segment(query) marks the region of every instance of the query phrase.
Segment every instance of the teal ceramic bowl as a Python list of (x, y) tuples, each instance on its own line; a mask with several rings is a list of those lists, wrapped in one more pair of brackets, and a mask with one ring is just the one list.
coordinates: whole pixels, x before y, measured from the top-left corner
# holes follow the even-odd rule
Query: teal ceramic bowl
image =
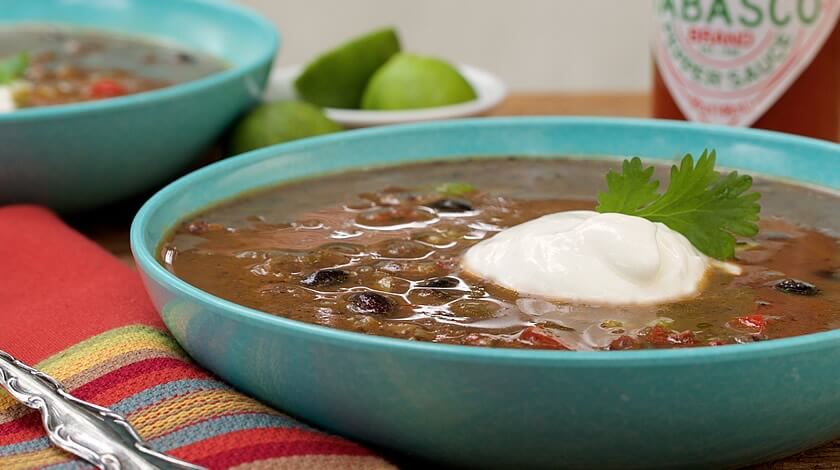
[(62, 211), (74, 211), (96, 207), (152, 188), (184, 169), (209, 146), (238, 115), (259, 99), (278, 46), (279, 39), (274, 27), (259, 16), (232, 3), (210, 0), (129, 0), (111, 1), (89, 0), (3, 0), (0, 10), (0, 26), (21, 23), (56, 24), (95, 29), (171, 42), (221, 58), (230, 65), (229, 69), (201, 79), (150, 92), (100, 101), (0, 113), (0, 203), (31, 202), (47, 205)]
[(157, 243), (187, 214), (251, 189), (328, 172), (435, 157), (530, 155), (537, 156), (572, 155), (599, 158), (609, 155), (636, 155), (669, 159), (688, 149), (717, 148), (720, 165), (840, 189), (840, 145), (775, 133), (660, 121), (583, 118), (514, 118), (470, 120), (376, 128), (330, 135), (267, 148), (206, 167), (171, 184), (149, 200), (137, 215), (131, 230), (132, 250), (151, 297), (171, 331), (193, 358), (240, 389), (306, 421), (348, 437), (440, 463), (483, 468), (563, 468), (586, 469), (687, 468), (729, 468), (782, 457), (840, 437), (840, 330), (751, 344), (676, 350), (569, 352), (495, 349), (413, 342), (340, 331), (268, 315), (210, 295), (176, 278), (155, 261)]

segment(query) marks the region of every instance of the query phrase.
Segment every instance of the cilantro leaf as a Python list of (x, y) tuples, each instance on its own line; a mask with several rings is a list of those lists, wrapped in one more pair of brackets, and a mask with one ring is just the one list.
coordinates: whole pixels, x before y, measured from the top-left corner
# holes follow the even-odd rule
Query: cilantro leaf
[(664, 194), (657, 193), (658, 181), (651, 181), (653, 167), (644, 168), (639, 157), (624, 161), (621, 174), (610, 171), (607, 176), (608, 191), (598, 195), (599, 204), (597, 210), (602, 213), (613, 212), (642, 217), (655, 222), (660, 222), (681, 233), (699, 250), (709, 256), (720, 259), (730, 258), (734, 255), (735, 235), (750, 237), (757, 235), (760, 193), (748, 192), (752, 185), (752, 177), (733, 172), (722, 176), (714, 170), (716, 156), (714, 150), (710, 152), (704, 151), (696, 162), (690, 154), (685, 155), (679, 165), (671, 166), (670, 183)]
[(0, 59), (0, 85), (8, 84), (22, 76), (29, 64), (29, 56), (27, 52), (21, 52), (15, 55), (4, 59)]
[(630, 160), (623, 160), (621, 174), (610, 170), (606, 176), (609, 192), (598, 194), (599, 207), (609, 208), (600, 212), (616, 212), (623, 213), (628, 210), (633, 210), (653, 202), (659, 196), (656, 191), (659, 185), (659, 180), (650, 181), (654, 171), (654, 167), (643, 168), (640, 157), (635, 157)]

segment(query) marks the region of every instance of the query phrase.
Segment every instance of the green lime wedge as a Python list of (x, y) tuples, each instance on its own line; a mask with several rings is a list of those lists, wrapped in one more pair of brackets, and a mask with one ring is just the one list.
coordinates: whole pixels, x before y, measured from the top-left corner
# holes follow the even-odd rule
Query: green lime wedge
[(362, 109), (371, 110), (396, 110), (426, 108), (455, 104), (474, 100), (477, 96), (474, 89), (454, 67), (445, 61), (435, 58), (406, 53), (400, 53), (395, 55), (372, 76), (362, 98)]
[(312, 136), (340, 131), (342, 127), (327, 117), (320, 108), (308, 103), (299, 101), (282, 101), (262, 104), (253, 109), (239, 121), (232, 133), (229, 146), (232, 155), (275, 144)]
[(375, 71), (400, 49), (399, 39), (394, 29), (388, 28), (375, 31), (359, 37), (323, 54), (306, 66), (302, 74), (295, 80), (294, 85), (300, 97), (314, 104), (324, 107), (355, 109), (359, 108), (366, 84)]

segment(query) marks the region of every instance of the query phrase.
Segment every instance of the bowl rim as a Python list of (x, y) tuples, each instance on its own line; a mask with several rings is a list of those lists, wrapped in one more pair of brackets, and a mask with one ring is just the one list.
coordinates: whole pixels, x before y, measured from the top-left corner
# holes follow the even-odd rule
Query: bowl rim
[[(670, 365), (738, 361), (840, 347), (840, 329), (755, 343), (693, 348), (619, 351), (561, 351), (480, 347), (413, 341), (351, 332), (285, 318), (240, 305), (204, 291), (175, 276), (158, 263), (152, 250), (145, 249), (144, 236), (149, 220), (169, 199), (201, 181), (229, 173), (232, 169), (275, 158), (281, 158), (284, 154), (314, 149), (321, 145), (350, 140), (366, 139), (415, 130), (447, 128), (467, 129), (510, 124), (525, 125), (556, 125), (581, 124), (647, 128), (653, 131), (704, 131), (751, 139), (759, 138), (770, 143), (794, 143), (822, 147), (827, 151), (840, 154), (840, 146), (832, 142), (764, 130), (733, 128), (723, 126), (654, 119), (586, 117), (580, 116), (524, 116), (518, 117), (482, 118), (416, 123), (359, 129), (309, 138), (259, 149), (203, 167), (172, 182), (148, 199), (135, 216), (130, 229), (130, 243), (133, 256), (140, 272), (154, 282), (178, 294), (212, 306), (221, 316), (271, 329), (283, 329), (290, 333), (309, 336), (313, 340), (331, 343), (343, 343), (348, 347), (395, 351), (404, 354), (432, 355), (439, 359), (503, 362), (513, 362), (525, 365), (568, 367), (600, 366), (619, 367), (653, 365), (666, 363)], [(826, 186), (804, 183), (812, 187), (832, 189)]]
[[(247, 63), (230, 67), (207, 76), (158, 89), (119, 97), (51, 106), (17, 109), (7, 113), (0, 113), (0, 123), (36, 120), (41, 119), (66, 119), (74, 115), (103, 112), (119, 108), (128, 108), (155, 104), (184, 94), (190, 94), (211, 88), (227, 81), (247, 75), (256, 68), (271, 62), (276, 55), (281, 43), (281, 35), (276, 27), (267, 19), (255, 11), (238, 3), (214, 0), (180, 0), (185, 4), (190, 3), (217, 10), (226, 15), (237, 15), (251, 21), (266, 34), (268, 39), (259, 55)], [(131, 37), (149, 38), (142, 34), (129, 33)], [(99, 26), (91, 26), (91, 29), (99, 30)], [(19, 22), (3, 23), (14, 25)]]

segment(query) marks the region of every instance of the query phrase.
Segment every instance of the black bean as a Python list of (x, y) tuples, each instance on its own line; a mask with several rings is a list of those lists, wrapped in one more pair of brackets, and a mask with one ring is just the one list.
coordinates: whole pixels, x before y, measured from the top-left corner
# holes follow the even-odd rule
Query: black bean
[(779, 291), (790, 294), (810, 296), (816, 295), (819, 291), (815, 285), (800, 280), (792, 279), (785, 279), (776, 283), (774, 286)]
[(348, 300), (348, 309), (353, 313), (369, 315), (372, 314), (378, 314), (383, 315), (388, 313), (393, 309), (393, 305), (389, 299), (380, 294), (372, 292), (361, 292), (350, 296)]
[(309, 287), (325, 287), (338, 285), (346, 281), (349, 275), (346, 271), (339, 269), (321, 269), (310, 274), (300, 282), (302, 284)]
[(473, 210), (472, 204), (462, 199), (446, 198), (445, 199), (441, 199), (428, 204), (428, 207), (440, 212), (468, 212)]
[(432, 278), (421, 282), (417, 285), (421, 287), (436, 288), (454, 288), (459, 286), (460, 282), (457, 278), (447, 276), (443, 277)]

